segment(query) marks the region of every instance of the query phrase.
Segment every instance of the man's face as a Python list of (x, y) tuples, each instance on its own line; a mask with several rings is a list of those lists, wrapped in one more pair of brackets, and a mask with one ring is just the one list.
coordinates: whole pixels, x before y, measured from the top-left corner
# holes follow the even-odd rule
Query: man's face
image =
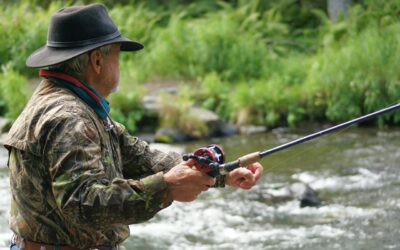
[(110, 93), (114, 92), (118, 90), (119, 80), (120, 71), (119, 70), (119, 62), (120, 44), (112, 44), (111, 47), (110, 51), (108, 55), (104, 57), (104, 65), (102, 73), (102, 85), (103, 85), (106, 92)]

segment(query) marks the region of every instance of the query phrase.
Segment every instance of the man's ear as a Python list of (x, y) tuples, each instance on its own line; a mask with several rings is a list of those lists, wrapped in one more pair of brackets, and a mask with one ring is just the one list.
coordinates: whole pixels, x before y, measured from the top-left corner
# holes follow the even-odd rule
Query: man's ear
[(101, 52), (97, 48), (89, 53), (89, 64), (91, 68), (92, 68), (95, 73), (100, 74), (101, 71), (103, 66), (103, 57)]

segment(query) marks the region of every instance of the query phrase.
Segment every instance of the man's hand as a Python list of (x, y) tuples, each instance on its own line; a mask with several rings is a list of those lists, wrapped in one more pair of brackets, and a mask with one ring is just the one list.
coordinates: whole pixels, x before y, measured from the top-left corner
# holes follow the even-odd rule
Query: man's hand
[(168, 186), (171, 195), (174, 200), (178, 201), (187, 202), (195, 200), (198, 195), (203, 191), (208, 190), (208, 186), (211, 186), (215, 184), (215, 179), (202, 172), (192, 168), (194, 164), (194, 160), (191, 160), (182, 162), (168, 171), (168, 172), (164, 174), (164, 179)]
[(225, 183), (233, 187), (236, 187), (244, 189), (249, 189), (253, 187), (257, 182), (261, 176), (263, 172), (263, 168), (261, 164), (258, 162), (245, 167), (238, 168), (230, 172), (226, 175)]

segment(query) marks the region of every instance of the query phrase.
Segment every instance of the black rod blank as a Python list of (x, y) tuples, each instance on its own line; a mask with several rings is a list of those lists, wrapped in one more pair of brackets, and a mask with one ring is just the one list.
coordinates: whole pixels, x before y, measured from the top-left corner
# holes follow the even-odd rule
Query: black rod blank
[(312, 134), (306, 136), (295, 140), (264, 151), (256, 152), (251, 153), (238, 158), (237, 160), (229, 162), (224, 164), (214, 163), (210, 164), (210, 166), (217, 174), (212, 176), (221, 175), (225, 175), (229, 172), (237, 168), (242, 167), (249, 165), (258, 161), (262, 158), (266, 156), (288, 148), (304, 142), (309, 141), (316, 138), (340, 129), (348, 127), (352, 125), (369, 119), (380, 115), (386, 113), (393, 111), (400, 108), (400, 103), (393, 105), (374, 112), (351, 120)]
[(348, 127), (352, 125), (372, 118), (397, 109), (400, 109), (400, 103), (393, 105), (374, 112), (354, 119), (320, 131), (306, 136), (287, 143), (278, 146), (261, 152), (260, 151), (259, 155), (261, 158), (274, 153), (293, 146), (313, 139), (332, 132), (340, 129)]

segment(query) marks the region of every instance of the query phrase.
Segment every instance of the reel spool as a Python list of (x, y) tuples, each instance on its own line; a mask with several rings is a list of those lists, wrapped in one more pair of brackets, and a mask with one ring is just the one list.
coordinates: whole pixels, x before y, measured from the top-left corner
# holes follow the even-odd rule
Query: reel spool
[(217, 173), (213, 173), (219, 170), (212, 167), (215, 166), (219, 166), (219, 165), (224, 163), (225, 161), (225, 157), (224, 152), (221, 146), (215, 144), (211, 144), (206, 147), (199, 148), (195, 150), (193, 154), (187, 154), (183, 156), (183, 160), (195, 159), (195, 163), (194, 165), (196, 168), (198, 170), (208, 174), (211, 176), (215, 176), (219, 174)]

